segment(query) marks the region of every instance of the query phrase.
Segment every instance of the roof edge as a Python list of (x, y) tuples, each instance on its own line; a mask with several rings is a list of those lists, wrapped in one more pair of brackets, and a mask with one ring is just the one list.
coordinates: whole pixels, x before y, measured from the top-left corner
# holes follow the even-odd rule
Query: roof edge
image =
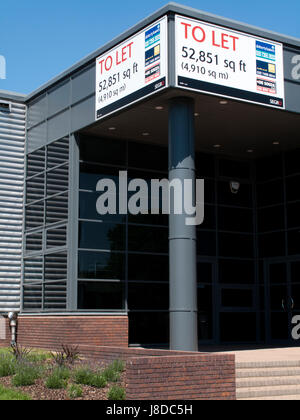
[(292, 37), (241, 22), (213, 14), (173, 2), (170, 2), (152, 14), (145, 18), (104, 45), (86, 56), (82, 59), (41, 86), (28, 95), (25, 95), (25, 102), (30, 101), (67, 77), (70, 76), (84, 67), (91, 64), (96, 58), (141, 30), (156, 20), (167, 14), (171, 13), (184, 15), (193, 18), (205, 21), (213, 24), (227, 27), (238, 31), (247, 33), (272, 40), (289, 45), (296, 48), (300, 46), (300, 39)]

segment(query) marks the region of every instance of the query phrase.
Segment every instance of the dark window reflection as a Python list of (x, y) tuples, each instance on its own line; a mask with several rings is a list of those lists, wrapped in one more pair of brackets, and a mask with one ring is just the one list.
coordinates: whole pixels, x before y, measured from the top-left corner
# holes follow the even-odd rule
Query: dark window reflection
[(125, 249), (125, 225), (112, 223), (83, 222), (79, 222), (79, 248), (92, 249), (106, 250), (117, 251), (121, 251)]
[(129, 225), (128, 232), (128, 246), (130, 251), (150, 252), (161, 253), (168, 253), (168, 228), (156, 228), (144, 226), (137, 226)]
[(129, 283), (128, 288), (128, 306), (129, 310), (169, 310), (169, 284), (147, 283)]
[(269, 182), (262, 184), (258, 184), (257, 187), (257, 197), (258, 205), (261, 206), (266, 206), (270, 205), (279, 204), (283, 202), (283, 181), (281, 180), (277, 180), (275, 181)]
[(256, 312), (252, 313), (220, 313), (220, 329), (221, 341), (226, 342), (251, 342), (256, 341)]
[(114, 279), (125, 280), (125, 255), (121, 253), (105, 253), (97, 252), (79, 251), (78, 256), (78, 274), (79, 278), (88, 279)]
[(129, 315), (129, 343), (134, 344), (150, 345), (153, 344), (163, 344), (167, 345), (169, 341), (169, 315), (167, 312), (163, 313), (135, 313), (131, 312)]
[(254, 267), (254, 261), (242, 261), (231, 259), (233, 260), (222, 260), (222, 258), (219, 262), (219, 282), (225, 284), (252, 284), (255, 282)]
[(221, 303), (223, 307), (245, 307), (251, 308), (253, 305), (253, 291), (250, 289), (241, 289), (233, 288), (231, 289), (223, 288), (221, 294)]
[(223, 204), (227, 205), (247, 207), (253, 207), (252, 186), (249, 184), (245, 184), (241, 183), (239, 190), (236, 194), (231, 192), (230, 184), (229, 180), (228, 182), (223, 181), (218, 183), (218, 200), (219, 204)]
[(220, 256), (229, 257), (240, 257), (249, 258), (253, 257), (253, 235), (247, 235), (224, 233), (219, 233), (219, 252)]
[(125, 284), (120, 282), (78, 282), (78, 309), (87, 310), (119, 310), (124, 309), (124, 298)]
[(127, 146), (125, 141), (119, 141), (115, 139), (107, 139), (91, 137), (82, 137), (80, 141), (80, 159), (85, 161), (101, 163), (105, 164), (122, 165), (126, 165), (126, 148)]
[(219, 163), (219, 174), (220, 176), (229, 177), (234, 177), (238, 178), (247, 179), (250, 177), (250, 163), (248, 162), (239, 161), (227, 160), (220, 160)]
[(219, 229), (222, 230), (242, 232), (253, 232), (253, 214), (252, 210), (244, 209), (229, 207), (218, 207), (218, 215)]
[(168, 168), (168, 148), (154, 145), (149, 145), (138, 143), (129, 142), (128, 147), (128, 164), (130, 167), (148, 169), (157, 170), (167, 172)]
[(169, 256), (163, 256), (143, 254), (129, 254), (128, 259), (128, 280), (130, 281), (134, 280), (143, 281), (164, 281), (168, 282), (169, 278)]

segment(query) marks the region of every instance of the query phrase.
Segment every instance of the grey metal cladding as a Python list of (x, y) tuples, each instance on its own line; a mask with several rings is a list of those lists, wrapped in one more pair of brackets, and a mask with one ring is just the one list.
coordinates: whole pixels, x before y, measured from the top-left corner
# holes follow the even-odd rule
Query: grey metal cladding
[(27, 123), (27, 127), (30, 128), (38, 124), (44, 120), (46, 120), (45, 119), (47, 115), (47, 96), (48, 95), (44, 94), (35, 101), (31, 103), (30, 104), (28, 108)]
[(63, 83), (63, 84), (48, 92), (48, 109), (47, 116), (49, 117), (61, 111), (70, 105), (71, 85), (70, 81), (68, 81)]
[(291, 82), (285, 82), (285, 90), (286, 106), (286, 110), (293, 112), (295, 112), (300, 113), (300, 83), (296, 84)]
[(70, 111), (71, 110), (67, 109), (66, 110), (48, 120), (47, 141), (47, 143), (50, 143), (63, 137), (70, 133)]
[(96, 78), (95, 73), (95, 63), (90, 67), (89, 67), (77, 75), (73, 76), (72, 81), (72, 104), (76, 103), (81, 100), (95, 92), (95, 82)]
[(22, 254), (23, 209), (24, 175), (25, 120), (26, 120), (26, 108), (24, 104), (12, 102), (11, 112), (0, 112), (0, 313), (20, 309), (21, 260)]
[(30, 153), (35, 150), (47, 144), (47, 122), (43, 122), (37, 126), (27, 131), (27, 153)]
[(71, 131), (74, 132), (77, 130), (95, 122), (95, 95), (93, 95), (87, 99), (72, 107), (71, 114)]

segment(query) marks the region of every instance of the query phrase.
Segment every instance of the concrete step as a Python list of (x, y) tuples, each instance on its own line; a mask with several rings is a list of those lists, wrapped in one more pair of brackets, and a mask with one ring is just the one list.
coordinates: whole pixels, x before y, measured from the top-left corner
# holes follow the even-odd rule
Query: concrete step
[(262, 388), (275, 386), (298, 385), (300, 386), (300, 375), (298, 376), (283, 376), (263, 378), (238, 378), (236, 382), (237, 389), (246, 388), (255, 388), (260, 387)]
[(236, 363), (236, 368), (237, 370), (242, 369), (258, 369), (263, 368), (267, 369), (272, 368), (295, 368), (300, 367), (300, 360), (298, 361), (268, 361), (248, 362), (240, 362)]
[(292, 396), (299, 395), (300, 397), (300, 385), (275, 385), (271, 386), (266, 386), (238, 388), (237, 391), (237, 400), (250, 399), (254, 399), (268, 397), (278, 397), (289, 396), (294, 395)]
[(261, 378), (285, 376), (300, 376), (300, 367), (293, 367), (295, 368), (287, 367), (277, 367), (273, 368), (267, 368), (237, 369), (236, 374), (237, 379), (241, 378)]
[(251, 401), (255, 401), (272, 400), (300, 400), (300, 395), (286, 395), (282, 396), (272, 396), (266, 397), (248, 398), (243, 398), (239, 400)]

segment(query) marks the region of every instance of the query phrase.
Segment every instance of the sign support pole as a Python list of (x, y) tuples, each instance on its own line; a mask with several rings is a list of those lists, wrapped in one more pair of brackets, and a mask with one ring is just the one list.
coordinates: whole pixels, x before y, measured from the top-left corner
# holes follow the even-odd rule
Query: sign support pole
[[(170, 350), (198, 351), (197, 305), (196, 244), (196, 226), (187, 226), (186, 221), (186, 215), (183, 208), (182, 214), (175, 214), (172, 199), (170, 201), (169, 234), (170, 296)], [(169, 181), (179, 178), (183, 187), (185, 178), (195, 180), (194, 110), (194, 102), (189, 98), (175, 98), (170, 101), (169, 112)]]

